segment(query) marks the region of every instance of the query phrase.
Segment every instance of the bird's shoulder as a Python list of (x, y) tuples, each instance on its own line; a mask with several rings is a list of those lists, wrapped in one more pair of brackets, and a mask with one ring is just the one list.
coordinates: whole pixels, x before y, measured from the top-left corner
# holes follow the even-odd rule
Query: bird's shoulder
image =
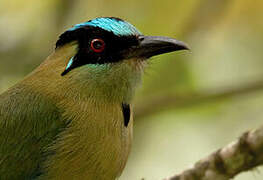
[(46, 151), (47, 147), (54, 141), (57, 136), (67, 125), (65, 121), (61, 117), (61, 112), (52, 101), (52, 99), (48, 99), (48, 97), (36, 92), (22, 84), (18, 84), (0, 95), (0, 171), (0, 179), (17, 179), (16, 174), (20, 177), (25, 177), (36, 176), (40, 169), (41, 163), (50, 152)]

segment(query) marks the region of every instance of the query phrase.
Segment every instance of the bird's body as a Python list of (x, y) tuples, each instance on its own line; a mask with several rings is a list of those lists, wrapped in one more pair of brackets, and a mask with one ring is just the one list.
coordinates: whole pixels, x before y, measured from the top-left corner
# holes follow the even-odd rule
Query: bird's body
[[(130, 150), (132, 135), (132, 115), (127, 127), (124, 126), (124, 120), (122, 110), (122, 103), (125, 101), (129, 102), (134, 92), (133, 88), (141, 79), (133, 79), (134, 82), (127, 82), (126, 80), (135, 78), (125, 78), (129, 71), (137, 71), (142, 74), (142, 69), (138, 65), (130, 66), (130, 62), (120, 62), (121, 64), (128, 63), (125, 70), (122, 65), (117, 73), (108, 79), (108, 82), (103, 82), (104, 76), (111, 71), (110, 67), (102, 72), (97, 72), (97, 78), (100, 76), (101, 80), (92, 85), (95, 81), (87, 82), (91, 79), (87, 79), (86, 83), (75, 84), (76, 80), (72, 80), (72, 84), (63, 82), (63, 78), (58, 72), (63, 72), (66, 61), (75, 53), (75, 44), (70, 44), (57, 52), (52, 54), (43, 64), (21, 82), (17, 85), (5, 93), (1, 95), (1, 118), (9, 119), (8, 121), (0, 120), (6, 131), (1, 133), (2, 140), (12, 140), (5, 142), (5, 146), (0, 146), (1, 150), (6, 151), (6, 161), (10, 158), (20, 158), (12, 155), (23, 156), (21, 164), (16, 164), (13, 170), (20, 169), (22, 172), (24, 168), (29, 170), (27, 176), (37, 169), (39, 165), (38, 159), (34, 159), (34, 153), (36, 158), (41, 158), (41, 153), (48, 158), (41, 169), (48, 172), (40, 176), (48, 176), (48, 179), (108, 179), (112, 179), (121, 173), (127, 160), (128, 154)], [(40, 143), (40, 147), (33, 149), (35, 152), (25, 149), (8, 148), (7, 144), (14, 142), (19, 142), (19, 145), (24, 146), (25, 138), (32, 139), (36, 139), (32, 146), (37, 146), (36, 142)], [(89, 71), (82, 71), (79, 69), (73, 72), (78, 74), (78, 76), (73, 75), (68, 77), (67, 81), (74, 77), (89, 76), (90, 72), (94, 76), (92, 69)], [(53, 144), (42, 152), (39, 150), (46, 144), (52, 143)], [(54, 64), (56, 64), (57, 70), (51, 71), (47, 68)], [(89, 92), (87, 87), (78, 87), (78, 86), (93, 86), (94, 91)], [(4, 162), (0, 170), (11, 170), (10, 165), (6, 164), (8, 166), (3, 169)], [(61, 84), (57, 84), (57, 81), (50, 81), (50, 79), (61, 79)], [(12, 120), (16, 109), (21, 110), (15, 114), (15, 120)], [(50, 138), (48, 132), (52, 133), (52, 139), (45, 139), (45, 137)], [(43, 108), (39, 107), (39, 102), (45, 105)], [(121, 80), (123, 80), (120, 90), (118, 87)], [(103, 86), (97, 83), (103, 83), (104, 89), (97, 88)], [(64, 130), (69, 122), (71, 126)], [(82, 91), (74, 91), (74, 89), (81, 89)], [(23, 154), (19, 150), (26, 150)], [(124, 88), (126, 84), (131, 86)], [(13, 176), (11, 171), (8, 175)], [(119, 96), (123, 93), (123, 97)], [(14, 99), (10, 98), (14, 95)], [(37, 105), (33, 103), (37, 101)], [(40, 171), (36, 173), (44, 173)], [(26, 117), (29, 115), (33, 117)]]
[[(86, 26), (78, 25), (61, 36), (57, 44), (58, 48), (36, 69), (22, 81), (0, 95), (0, 179), (8, 180), (33, 179), (61, 179), (80, 180), (84, 179), (91, 180), (113, 180), (120, 175), (125, 166), (131, 146), (133, 122), (132, 111), (132, 101), (136, 88), (140, 83), (144, 68), (147, 64), (144, 57), (130, 55), (126, 58), (118, 59), (117, 53), (105, 59), (103, 55), (96, 56), (101, 44), (97, 45), (93, 52), (88, 52), (89, 56), (82, 58), (86, 55), (81, 54), (83, 42), (73, 33)], [(108, 18), (101, 18), (104, 26), (109, 21), (114, 21), (120, 28), (125, 21)], [(88, 59), (92, 55), (92, 61), (97, 58), (98, 62), (83, 63), (83, 59)], [(129, 36), (139, 37), (138, 32), (131, 28)], [(117, 31), (112, 31), (111, 34), (105, 31), (104, 38), (108, 38), (109, 34), (115, 38)], [(101, 25), (98, 17), (89, 28)], [(96, 28), (91, 30), (99, 35), (100, 29)], [(113, 48), (111, 52), (119, 52), (123, 49)], [(108, 41), (104, 39), (109, 48), (109, 42), (116, 42), (112, 39)], [(129, 31), (129, 23), (124, 32)], [(102, 63), (108, 59), (112, 62)]]

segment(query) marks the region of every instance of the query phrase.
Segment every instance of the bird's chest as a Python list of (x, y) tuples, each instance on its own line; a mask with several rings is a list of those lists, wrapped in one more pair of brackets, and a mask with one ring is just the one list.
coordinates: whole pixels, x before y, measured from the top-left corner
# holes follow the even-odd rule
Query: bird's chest
[(121, 104), (105, 104), (85, 103), (78, 106), (71, 106), (71, 111), (66, 111), (65, 117), (70, 120), (70, 126), (63, 132), (62, 132), (59, 139), (53, 147), (57, 153), (50, 159), (48, 166), (48, 170), (50, 179), (95, 179), (112, 180), (120, 175), (126, 163), (130, 149), (132, 138), (132, 131), (133, 121), (131, 116), (128, 126), (124, 126), (124, 118)]

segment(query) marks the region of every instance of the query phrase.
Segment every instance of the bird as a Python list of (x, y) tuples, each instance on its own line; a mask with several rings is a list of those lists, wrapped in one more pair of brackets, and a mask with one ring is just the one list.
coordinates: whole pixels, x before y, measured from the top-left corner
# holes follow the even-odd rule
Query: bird
[(136, 89), (140, 86), (145, 68), (149, 63), (148, 59), (154, 56), (181, 50), (190, 50), (187, 44), (173, 38), (161, 36), (145, 36), (135, 26), (124, 20), (114, 17), (99, 17), (73, 26), (59, 36), (53, 51), (40, 65), (22, 80), (4, 92), (0, 96), (0, 180), (7, 180), (91, 180), (113, 180), (119, 178), (126, 164), (131, 148), (133, 136), (133, 100)]

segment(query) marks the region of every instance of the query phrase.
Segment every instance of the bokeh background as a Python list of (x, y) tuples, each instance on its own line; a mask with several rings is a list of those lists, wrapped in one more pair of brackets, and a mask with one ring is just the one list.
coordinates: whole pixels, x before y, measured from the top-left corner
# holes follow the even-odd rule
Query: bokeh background
[[(152, 58), (150, 67), (146, 71), (143, 84), (137, 94), (135, 102), (135, 116), (134, 145), (126, 169), (119, 180), (139, 180), (143, 177), (147, 180), (158, 180), (177, 173), (190, 166), (196, 161), (239, 137), (244, 131), (258, 127), (263, 124), (263, 20), (263, 0), (257, 0), (148, 0), (73, 0), (47, 0), (43, 1), (29, 0), (0, 0), (0, 93), (20, 80), (40, 64), (54, 49), (54, 45), (59, 35), (65, 30), (75, 24), (100, 16), (116, 16), (127, 20), (133, 24), (145, 34), (150, 35), (162, 35), (175, 37), (188, 43), (193, 51), (172, 53)], [(262, 168), (250, 172), (241, 174), (234, 179), (238, 180), (262, 180)]]

